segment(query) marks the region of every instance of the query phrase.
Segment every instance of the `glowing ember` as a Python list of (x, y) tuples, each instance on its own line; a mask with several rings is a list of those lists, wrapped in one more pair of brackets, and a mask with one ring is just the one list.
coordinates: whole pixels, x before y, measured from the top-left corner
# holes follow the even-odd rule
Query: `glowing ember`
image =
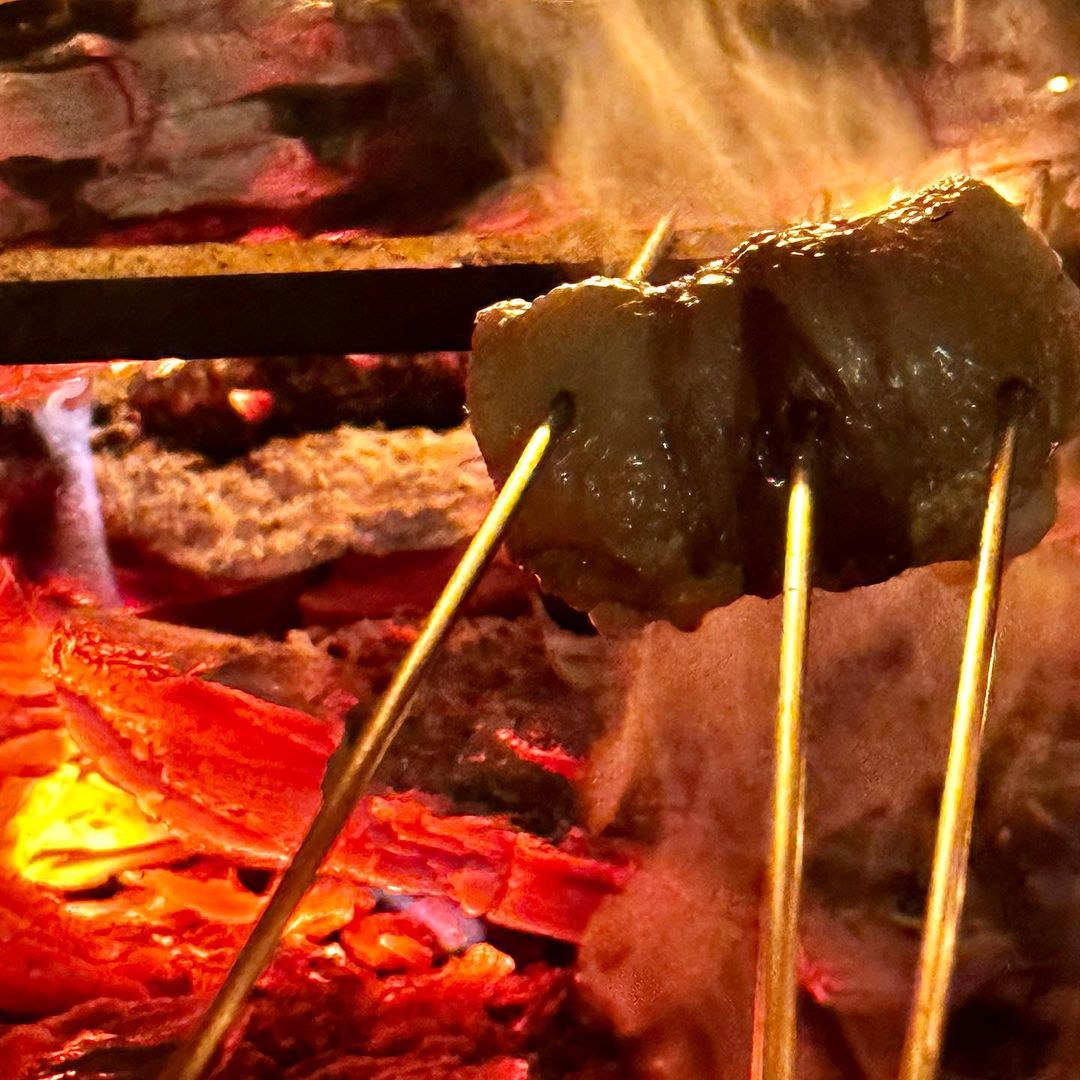
[(424, 933), (421, 927), (406, 916), (398, 914), (383, 913), (362, 917), (352, 926), (346, 927), (341, 934), (342, 943), (349, 956), (375, 970), (400, 970), (431, 968), (434, 958), (434, 942), (430, 935)]
[[(281, 867), (295, 849), (318, 803), (327, 762), (337, 744), (339, 726), (173, 668), (167, 655), (116, 636), (91, 620), (63, 619), (56, 627), (45, 670), (55, 681), (68, 731), (81, 750), (114, 780), (152, 806), (174, 835), (194, 849), (248, 865)], [(626, 861), (594, 855), (573, 830), (556, 846), (515, 828), (504, 817), (446, 814), (436, 802), (411, 793), (367, 797), (361, 802), (326, 864), (330, 871), (372, 886), (415, 895), (447, 895), (467, 913), (514, 929), (577, 943), (598, 904), (622, 887), (634, 871)]]
[(186, 364), (185, 360), (178, 358), (170, 358), (154, 362), (154, 363), (147, 365), (147, 377), (151, 379), (163, 379), (173, 375), (180, 371)]
[(45, 402), (57, 388), (69, 383), (77, 385), (108, 364), (95, 362), (88, 363), (11, 365), (0, 370), (0, 401), (19, 404), (29, 408), (36, 408)]
[(268, 418), (274, 409), (274, 397), (270, 391), (261, 389), (249, 389), (237, 388), (229, 391), (227, 396), (229, 404), (237, 414), (250, 423), (260, 423)]
[(10, 855), (11, 864), (28, 881), (64, 889), (78, 889), (100, 885), (133, 857), (144, 859), (150, 848), (166, 841), (166, 829), (146, 817), (132, 796), (108, 782), (96, 772), (85, 772), (71, 761), (59, 767), (54, 773), (31, 782), (11, 826), (14, 834)]
[(510, 749), (519, 759), (571, 780), (578, 780), (584, 775), (585, 769), (583, 761), (557, 746), (548, 748), (537, 746), (518, 735), (512, 729), (500, 729), (495, 732), (496, 738)]
[[(7, 606), (0, 646), (8, 713), (0, 718), (0, 942), (0, 1011), (57, 1018), (55, 1028), (26, 1024), (0, 1034), (0, 1077), (83, 1073), (83, 1057), (102, 1049), (154, 1055), (170, 1043), (221, 980), (272, 891), (273, 878), (310, 814), (341, 726), (207, 680), (199, 656), (146, 647), (153, 638), (134, 617), (71, 618), (69, 605), (16, 588), (13, 577), (0, 598)], [(542, 955), (535, 937), (578, 943), (596, 906), (626, 883), (634, 867), (613, 849), (605, 853), (572, 828), (558, 846), (517, 828), (506, 817), (452, 814), (444, 800), (411, 792), (366, 798), (322, 875), (291, 920), (251, 1020), (239, 1028), (224, 1077), (248, 1078), (252, 1062), (280, 1055), (316, 1063), (332, 1048), (343, 1075), (503, 1080), (532, 1075), (530, 1061), (565, 1024), (562, 1008), (574, 977), (569, 962)], [(517, 932), (492, 944), (482, 938), (499, 925)]]
[(110, 361), (108, 366), (111, 374), (118, 377), (132, 376), (137, 373), (142, 367), (144, 362), (136, 360), (118, 360)]

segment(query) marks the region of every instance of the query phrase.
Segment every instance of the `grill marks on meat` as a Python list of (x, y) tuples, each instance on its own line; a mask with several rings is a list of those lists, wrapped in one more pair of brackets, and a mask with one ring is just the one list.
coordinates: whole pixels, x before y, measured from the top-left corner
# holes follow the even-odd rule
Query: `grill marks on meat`
[(575, 420), (537, 479), (511, 532), (511, 551), (538, 572), (546, 588), (602, 616), (614, 605), (693, 626), (705, 611), (747, 593), (769, 596), (779, 591), (786, 479), (804, 418), (813, 413), (820, 430), (817, 585), (835, 589), (882, 580), (910, 565), (969, 557), (975, 546), (1003, 389), (1018, 382), (1036, 391), (1022, 426), (1009, 539), (1014, 552), (1032, 546), (1050, 526), (1054, 504), (1046, 458), (1074, 426), (1080, 357), (1080, 299), (1054, 254), (989, 186), (953, 179), (857, 221), (796, 228), (755, 237), (723, 262), (664, 288), (601, 278), (557, 289), (531, 305), (519, 301), (493, 306), (478, 317), (468, 397), (473, 428), (495, 481), (503, 481), (528, 435), (561, 390), (575, 395)]

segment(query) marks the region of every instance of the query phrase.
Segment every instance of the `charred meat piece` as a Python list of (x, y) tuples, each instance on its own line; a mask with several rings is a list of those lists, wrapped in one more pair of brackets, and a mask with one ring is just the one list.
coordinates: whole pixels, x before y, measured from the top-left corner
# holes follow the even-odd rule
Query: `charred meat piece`
[(744, 360), (756, 375), (762, 411), (760, 439), (770, 451), (790, 436), (790, 419), (802, 404), (815, 403), (827, 423), (819, 495), (823, 517), (821, 570), (832, 587), (884, 579), (908, 566), (968, 557), (977, 546), (1002, 390), (1016, 384), (1034, 389), (1021, 438), (1012, 508), (1012, 550), (1024, 550), (1036, 544), (1053, 520), (1053, 475), (1046, 467), (1048, 455), (1075, 422), (1080, 361), (1080, 301), (1054, 254), (1002, 198), (986, 185), (961, 181), (938, 186), (862, 221), (798, 229), (753, 240), (734, 253), (729, 266), (743, 290)]
[[(677, 296), (635, 283), (595, 278), (581, 285), (559, 288), (533, 305), (507, 304), (482, 312), (477, 330), (469, 389), (471, 421), (492, 475), (502, 481), (535, 424), (544, 418), (554, 393), (565, 387), (574, 395), (575, 420), (536, 481), (512, 534), (511, 551), (540, 574), (546, 588), (584, 609), (610, 598), (650, 612), (689, 617), (741, 594), (737, 495), (730, 466), (748, 450), (739, 432), (738, 312), (735, 292), (725, 284), (684, 283)], [(690, 295), (700, 301), (696, 315)]]
[(704, 612), (747, 593), (771, 597), (780, 587), (786, 478), (807, 417), (814, 418), (819, 464), (817, 586), (836, 589), (882, 580), (909, 566), (969, 557), (976, 546), (992, 450), (1007, 389), (1027, 387), (1013, 494), (1010, 545), (1013, 552), (1032, 547), (1051, 524), (1054, 506), (1048, 458), (1056, 443), (1073, 430), (1080, 372), (1080, 297), (1052, 251), (990, 187), (960, 178), (942, 183), (862, 220), (801, 227), (755, 237), (724, 261), (662, 288), (604, 278), (559, 288), (531, 305), (518, 301), (490, 307), (478, 317), (469, 390), (471, 421), (492, 475), (500, 483), (555, 395), (567, 390), (577, 404), (573, 424), (538, 477), (511, 532), (511, 551), (539, 573), (545, 588), (597, 614), (610, 604), (691, 627)]

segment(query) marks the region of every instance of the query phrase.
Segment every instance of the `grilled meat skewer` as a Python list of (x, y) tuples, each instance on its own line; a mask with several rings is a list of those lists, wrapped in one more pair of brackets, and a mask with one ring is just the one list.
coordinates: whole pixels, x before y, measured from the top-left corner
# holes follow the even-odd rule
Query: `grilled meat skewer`
[(575, 420), (536, 481), (510, 534), (511, 551), (539, 574), (546, 588), (599, 617), (623, 611), (693, 627), (705, 612), (747, 593), (771, 597), (780, 588), (786, 479), (795, 448), (811, 422), (821, 443), (815, 585), (837, 590), (886, 579), (910, 566), (970, 557), (977, 545), (989, 463), (1005, 392), (1021, 386), (1025, 403), (1010, 513), (1009, 552), (1027, 550), (1043, 536), (1055, 516), (1049, 454), (1074, 428), (1080, 379), (1080, 296), (1052, 250), (991, 187), (954, 178), (890, 205), (874, 216), (758, 235), (721, 262), (663, 288), (603, 277), (559, 288), (531, 304), (513, 300), (478, 315), (469, 390), (471, 421), (491, 474), (500, 483), (556, 393), (567, 391), (575, 401)]

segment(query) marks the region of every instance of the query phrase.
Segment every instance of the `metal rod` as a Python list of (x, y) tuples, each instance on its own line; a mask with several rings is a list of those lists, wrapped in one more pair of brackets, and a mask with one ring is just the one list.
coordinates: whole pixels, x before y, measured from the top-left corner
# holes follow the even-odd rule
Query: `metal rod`
[[(252, 987), (270, 961), (289, 919), (314, 881), (326, 857), (404, 722), (412, 697), (441, 646), (461, 606), (493, 556), (521, 500), (556, 437), (569, 424), (574, 406), (569, 394), (557, 395), (546, 420), (535, 430), (489, 512), (436, 603), (420, 635), (404, 659), (391, 684), (355, 742), (344, 739), (326, 772), (322, 804), (289, 866), (194, 1034), (172, 1054), (159, 1080), (199, 1080), (238, 1015)], [(671, 238), (673, 211), (658, 222), (628, 269), (627, 277), (646, 277)]]
[(573, 407), (568, 397), (559, 396), (546, 420), (537, 428), (434, 607), (418, 639), (412, 646), (364, 729), (353, 742), (343, 742), (338, 759), (328, 774), (322, 804), (301, 844), (220, 989), (191, 1038), (179, 1046), (167, 1063), (160, 1080), (197, 1080), (203, 1075), (221, 1042), (239, 1014), (251, 988), (268, 965), (288, 920), (313, 882), (321, 866), (402, 725), (414, 693), (445, 638), (461, 606), (493, 556), (523, 496), (556, 437), (568, 422)]
[(664, 255), (671, 242), (675, 212), (673, 208), (658, 221), (644, 242), (637, 256), (627, 267), (623, 275), (625, 279), (632, 281), (645, 281), (655, 268), (656, 264)]
[(803, 689), (807, 650), (813, 547), (813, 494), (807, 453), (799, 456), (792, 470), (786, 536), (778, 699), (775, 728), (775, 760), (772, 796), (772, 825), (766, 886), (765, 921), (759, 941), (759, 977), (764, 985), (760, 999), (762, 1008), (760, 1059), (763, 1080), (793, 1080), (795, 1066), (796, 1042), (798, 915), (801, 888), (804, 822), (805, 765), (801, 734)]
[[(505, 299), (536, 297), (568, 281), (580, 280), (599, 272), (614, 250), (622, 263), (643, 243), (640, 231), (620, 231), (600, 246), (589, 229), (568, 228), (543, 234), (485, 235), (454, 233), (423, 237), (302, 240), (265, 244), (216, 244), (0, 250), (0, 365), (94, 360), (401, 352), (468, 350), (477, 309)], [(732, 226), (683, 232), (667, 256), (672, 270), (682, 275), (727, 252), (750, 232), (746, 227)]]
[(209, 357), (413, 352), (468, 349), (477, 309), (514, 297), (532, 298), (589, 272), (552, 265), (464, 266), (235, 274), (90, 280), (0, 280), (0, 324), (7, 330), (0, 345), (0, 363), (47, 363), (86, 360), (183, 358), (200, 359)]
[(1008, 500), (1018, 429), (1014, 418), (1006, 424), (996, 446), (980, 542), (976, 579), (971, 596), (952, 729), (952, 736), (943, 791), (914, 1000), (902, 1058), (900, 1080), (933, 1080), (937, 1073), (964, 895), (982, 738), (992, 681)]

